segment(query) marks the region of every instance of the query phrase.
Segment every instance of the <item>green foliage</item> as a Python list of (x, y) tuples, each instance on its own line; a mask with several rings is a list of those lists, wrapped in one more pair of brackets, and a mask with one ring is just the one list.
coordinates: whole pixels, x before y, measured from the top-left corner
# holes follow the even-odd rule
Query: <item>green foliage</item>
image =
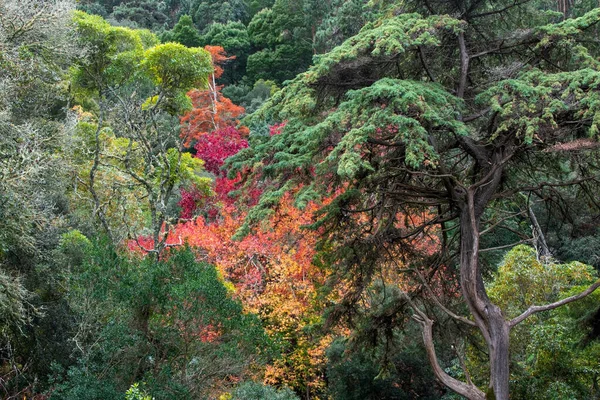
[(161, 36), (162, 43), (169, 42), (177, 42), (188, 47), (201, 47), (201, 38), (199, 33), (193, 23), (192, 18), (188, 15), (182, 15), (177, 23), (171, 31), (164, 32)]
[(407, 400), (413, 398), (414, 393), (418, 393), (423, 399), (440, 399), (440, 392), (436, 391), (436, 386), (431, 377), (431, 373), (428, 365), (425, 361), (425, 355), (421, 349), (412, 347), (397, 351), (387, 360), (389, 370), (383, 374), (379, 351), (386, 351), (381, 344), (377, 349), (365, 348), (356, 349), (345, 340), (339, 339), (331, 344), (327, 351), (328, 362), (327, 377), (329, 382), (328, 389), (333, 400), (383, 400), (388, 399)]
[(520, 75), (517, 79), (503, 80), (480, 95), (478, 100), (483, 103), (490, 104), (491, 108), (502, 118), (503, 122), (498, 125), (495, 132), (496, 135), (508, 131), (515, 131), (517, 135), (523, 137), (527, 143), (531, 143), (539, 130), (549, 126), (556, 127), (555, 117), (569, 111), (571, 106), (574, 102), (583, 105), (575, 116), (581, 119), (590, 119), (589, 132), (590, 136), (598, 135), (600, 123), (600, 96), (596, 90), (600, 84), (600, 72), (589, 68), (585, 68), (575, 71), (552, 74), (538, 70), (532, 70)]
[(322, 19), (324, 13), (331, 11), (329, 3), (306, 0), (298, 1), (276, 0), (271, 8), (261, 10), (255, 15), (248, 25), (248, 32), (251, 42), (260, 50), (248, 57), (247, 75), (251, 82), (261, 79), (274, 80), (279, 83), (291, 78), (303, 71), (310, 65), (312, 57), (316, 50), (316, 31)]
[(125, 398), (127, 400), (152, 400), (152, 398), (144, 393), (139, 387), (139, 383), (135, 383), (127, 390)]
[(110, 17), (118, 21), (120, 25), (125, 25), (137, 28), (144, 28), (157, 30), (171, 24), (170, 10), (167, 7), (166, 2), (153, 0), (131, 0), (126, 2), (121, 2), (113, 8)]
[[(107, 399), (127, 391), (127, 396), (150, 396), (157, 399), (171, 399), (175, 392), (178, 397), (204, 397), (223, 386), (230, 376), (244, 377), (250, 367), (258, 365), (270, 357), (272, 348), (257, 317), (243, 312), (241, 304), (232, 298), (215, 268), (198, 262), (189, 248), (173, 251), (165, 260), (158, 262), (149, 257), (142, 259), (127, 259), (115, 253), (110, 246), (95, 243), (83, 264), (74, 271), (71, 282), (71, 301), (86, 323), (77, 340), (81, 351), (78, 364), (64, 372), (57, 368), (55, 375), (56, 389), (51, 398), (62, 399), (88, 398)], [(129, 387), (132, 380), (145, 381), (144, 394), (137, 386)]]
[(241, 384), (234, 390), (228, 400), (298, 400), (299, 398), (288, 388), (277, 389), (271, 386), (249, 381)]
[(68, 185), (68, 175), (71, 170), (70, 160), (65, 157), (62, 150), (68, 147), (73, 125), (67, 118), (66, 106), (69, 99), (66, 69), (77, 52), (72, 39), (72, 32), (68, 25), (74, 5), (68, 1), (47, 2), (7, 0), (0, 2), (0, 379), (0, 398), (17, 397), (29, 387), (45, 388), (49, 365), (52, 361), (68, 359), (70, 351), (68, 342), (73, 324), (69, 310), (65, 307), (64, 268), (54, 256), (60, 235), (70, 221), (64, 195)]
[(205, 45), (220, 46), (224, 48), (228, 54), (234, 55), (237, 58), (245, 58), (250, 49), (250, 42), (246, 27), (242, 23), (230, 21), (224, 24), (222, 23), (214, 23), (208, 26), (200, 41)]
[(203, 31), (213, 23), (226, 23), (229, 21), (236, 21), (247, 22), (247, 6), (245, 1), (241, 0), (230, 0), (226, 1), (214, 0), (198, 0), (192, 2), (191, 9), (194, 10), (191, 14), (194, 18), (196, 25)]
[(291, 78), (304, 71), (310, 62), (310, 51), (308, 47), (303, 46), (283, 44), (277, 46), (274, 50), (270, 49), (264, 49), (254, 53), (248, 57), (247, 68), (247, 75), (252, 82), (260, 79), (267, 80), (271, 79), (279, 83)]
[(248, 8), (248, 12), (250, 17), (254, 17), (257, 13), (264, 9), (272, 7), (275, 0), (250, 0), (247, 2)]
[(596, 278), (596, 273), (593, 267), (577, 262), (566, 264), (557, 264), (553, 262), (543, 264), (538, 261), (534, 249), (524, 245), (519, 245), (508, 252), (498, 270), (497, 275), (493, 282), (488, 288), (488, 294), (504, 311), (509, 318), (514, 318), (532, 304), (542, 304), (554, 301), (571, 288), (588, 285), (594, 282)]
[(76, 10), (73, 19), (78, 35), (79, 43), (85, 48), (90, 49), (86, 59), (81, 61), (78, 65), (72, 68), (73, 82), (77, 94), (84, 98), (99, 90), (104, 90), (107, 86), (125, 83), (140, 78), (139, 64), (143, 61), (143, 50), (157, 41), (156, 37), (146, 31), (140, 31), (119, 27), (113, 27), (101, 17), (96, 15), (89, 15)]
[(339, 45), (345, 40), (357, 34), (366, 23), (374, 19), (374, 14), (376, 14), (376, 8), (373, 3), (366, 0), (338, 0), (332, 2), (334, 11), (330, 13), (324, 18), (315, 34), (319, 54), (326, 52)]
[(248, 26), (248, 34), (250, 35), (253, 45), (262, 47), (266, 47), (279, 42), (279, 36), (278, 32), (274, 31), (271, 27), (275, 22), (276, 17), (273, 10), (270, 8), (265, 8), (256, 14)]
[[(595, 390), (595, 377), (598, 372), (597, 358), (600, 354), (600, 343), (595, 339), (590, 339), (591, 325), (596, 323), (593, 315), (597, 312), (600, 296), (597, 292), (587, 298), (552, 311), (536, 315), (521, 323), (512, 333), (512, 361), (515, 365), (512, 375), (515, 385), (511, 396), (517, 399), (557, 399), (590, 398)], [(535, 250), (527, 246), (520, 245), (507, 253), (494, 280), (488, 287), (488, 293), (495, 303), (501, 307), (509, 318), (513, 318), (532, 305), (546, 304), (581, 292), (597, 279), (597, 274), (593, 267), (580, 263), (559, 264), (552, 262), (544, 264), (537, 261)], [(472, 370), (477, 371), (476, 363)]]
[[(385, 165), (385, 159), (373, 156), (365, 147), (371, 138), (386, 134), (387, 127), (394, 127), (387, 137), (390, 142), (407, 143), (400, 155), (410, 167), (417, 168), (422, 165), (435, 165), (438, 161), (429, 141), (429, 129), (446, 129), (463, 136), (468, 131), (455, 117), (461, 108), (461, 102), (435, 84), (404, 80), (383, 79), (368, 87), (347, 93), (345, 101), (322, 121), (311, 126), (296, 121), (287, 124), (282, 135), (276, 135), (261, 143), (257, 140), (253, 148), (239, 153), (239, 159), (254, 152), (251, 163), (258, 163), (265, 155), (264, 151), (275, 149), (271, 164), (260, 170), (267, 175), (284, 171), (307, 170), (315, 165), (322, 176), (333, 171), (342, 178), (352, 179), (376, 171), (372, 164)], [(281, 109), (265, 106), (250, 118), (260, 118), (262, 111), (274, 120), (283, 120), (307, 111), (313, 106), (308, 93), (287, 103), (288, 90), (284, 89), (266, 103), (271, 105), (283, 100), (285, 107)], [(337, 136), (346, 133), (325, 156), (321, 152), (321, 143), (328, 137)], [(263, 205), (271, 205), (261, 201), (248, 217), (257, 221), (254, 216)], [(287, 187), (293, 187), (292, 181), (288, 181)]]
[(441, 42), (441, 35), (446, 32), (456, 34), (464, 29), (463, 22), (446, 15), (437, 15), (425, 18), (417, 14), (402, 14), (392, 18), (386, 19), (377, 23), (370, 23), (364, 26), (358, 34), (334, 49), (324, 57), (319, 58), (315, 65), (306, 76), (307, 82), (311, 82), (332, 72), (334, 67), (341, 63), (346, 63), (368, 55), (377, 58), (387, 56), (393, 56), (406, 53), (418, 46), (439, 46)]
[(166, 43), (148, 49), (145, 53), (144, 66), (148, 69), (153, 82), (158, 86), (168, 91), (182, 90), (185, 91), (195, 87), (201, 87), (205, 86), (207, 77), (212, 71), (212, 65), (210, 55), (205, 49), (195, 48), (190, 49), (180, 44), (172, 43)]

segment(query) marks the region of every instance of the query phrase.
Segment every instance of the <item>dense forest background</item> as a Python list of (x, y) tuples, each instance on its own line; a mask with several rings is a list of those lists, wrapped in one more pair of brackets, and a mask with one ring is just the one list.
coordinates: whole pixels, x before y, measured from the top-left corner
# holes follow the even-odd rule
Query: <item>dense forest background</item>
[(600, 399), (600, 244), (600, 4), (591, 0), (346, 0), (80, 0), (3, 0), (0, 4), (0, 399), (94, 400), (205, 399), (233, 400), (358, 399), (519, 399)]

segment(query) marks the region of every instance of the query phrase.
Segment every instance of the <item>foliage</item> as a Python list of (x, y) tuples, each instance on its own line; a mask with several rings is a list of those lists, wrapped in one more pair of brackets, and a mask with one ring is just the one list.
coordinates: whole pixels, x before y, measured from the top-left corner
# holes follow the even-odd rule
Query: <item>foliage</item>
[[(505, 227), (502, 221), (519, 218), (508, 199), (518, 193), (549, 205), (554, 202), (545, 197), (546, 187), (568, 187), (555, 196), (566, 202), (563, 193), (575, 189), (597, 213), (597, 203), (575, 185), (579, 180), (597, 183), (597, 131), (598, 105), (596, 45), (583, 45), (594, 34), (599, 14), (596, 8), (577, 18), (561, 21), (551, 12), (540, 13), (535, 4), (506, 4), (504, 9), (476, 3), (463, 10), (461, 4), (409, 5), (401, 12), (393, 12), (363, 27), (360, 32), (327, 54), (315, 58), (315, 65), (288, 83), (243, 123), (253, 126), (286, 122), (281, 134), (267, 136), (261, 129), (249, 137), (250, 146), (229, 160), (230, 176), (244, 172), (249, 182), (261, 182), (266, 188), (257, 206), (251, 210), (237, 237), (246, 235), (269, 214), (284, 194), (293, 193), (299, 198), (334, 198), (321, 212), (321, 221), (313, 226), (323, 229), (324, 262), (336, 265), (337, 280), (345, 292), (330, 319), (339, 321), (341, 315), (352, 315), (380, 272), (394, 266), (414, 276), (422, 268), (421, 285), (445, 264), (458, 267), (463, 299), (473, 319), (464, 323), (477, 325), (488, 345), (491, 367), (487, 381), (489, 394), (509, 398), (508, 331), (520, 321), (511, 321), (483, 290), (484, 275), (479, 262), (480, 234), (489, 234)], [(456, 392), (475, 400), (487, 396), (475, 384), (459, 382), (438, 365), (431, 330), (434, 321), (426, 316), (428, 295), (410, 305), (424, 328), (425, 343), (437, 377)], [(491, 15), (505, 14), (523, 32), (515, 37), (513, 27), (489, 25)], [(426, 237), (441, 244), (441, 252), (416, 250), (412, 244)], [(505, 216), (499, 224), (485, 218), (486, 210), (500, 210)], [(274, 13), (263, 12), (261, 23), (273, 27), (280, 23)], [(525, 48), (542, 59), (555, 61), (533, 62), (515, 48)], [(255, 37), (262, 44), (276, 40), (274, 35)], [(494, 37), (493, 43), (478, 34), (484, 30)], [(583, 157), (570, 153), (572, 149), (587, 151)], [(248, 72), (252, 68), (254, 54), (248, 60)], [(574, 120), (579, 121), (576, 129), (568, 128)], [(535, 157), (535, 168), (531, 168), (530, 157)]]
[(182, 15), (171, 31), (164, 32), (161, 36), (161, 40), (163, 43), (168, 42), (177, 42), (189, 47), (201, 47), (201, 40), (200, 35), (193, 23), (192, 18), (188, 15)]
[(405, 1), (377, 0), (79, 0), (0, 0), (0, 397), (42, 399), (177, 399), (181, 398), (258, 399), (351, 399), (458, 398), (451, 390), (473, 399), (598, 398), (600, 316), (597, 292), (573, 302), (591, 284), (600, 285), (593, 267), (599, 265), (600, 74), (598, 38), (600, 13), (592, 0)]
[(235, 154), (240, 150), (247, 147), (247, 141), (244, 139), (239, 131), (232, 127), (228, 127), (211, 132), (200, 137), (194, 147), (196, 151), (196, 157), (204, 161), (206, 170), (212, 173), (216, 176), (222, 175), (221, 168), (226, 158)]
[(30, 302), (32, 295), (23, 285), (21, 281), (8, 275), (0, 269), (0, 316), (0, 337), (3, 340), (10, 334), (18, 333), (27, 324), (31, 322), (31, 318), (35, 315), (35, 310)]
[(47, 4), (35, 11), (33, 1), (22, 2), (6, 1), (0, 7), (0, 85), (1, 89), (0, 104), (0, 263), (8, 251), (24, 251), (32, 255), (37, 249), (35, 234), (46, 227), (58, 224), (57, 216), (51, 199), (58, 198), (62, 183), (60, 179), (63, 171), (68, 169), (68, 164), (61, 159), (57, 151), (66, 144), (66, 137), (72, 124), (61, 119), (60, 109), (66, 100), (66, 84), (63, 67), (73, 54), (68, 31), (65, 26), (72, 3), (65, 1)]
[(346, 399), (350, 400), (369, 399), (410, 399), (417, 393), (424, 398), (435, 399), (440, 398), (440, 391), (432, 379), (428, 366), (424, 361), (425, 354), (419, 348), (410, 348), (393, 354), (389, 361), (393, 366), (391, 371), (382, 374), (380, 362), (377, 358), (373, 359), (373, 352), (367, 349), (351, 350), (352, 346), (343, 340), (337, 339), (327, 350), (328, 365), (327, 370), (327, 377), (330, 382), (329, 391), (333, 399)]
[[(184, 152), (185, 137), (179, 138), (177, 116), (192, 106), (186, 92), (193, 87), (207, 84), (207, 76), (213, 71), (209, 52), (199, 48), (189, 48), (177, 43), (157, 44), (157, 38), (150, 32), (111, 26), (100, 17), (79, 13), (74, 16), (81, 43), (89, 48), (90, 53), (73, 71), (75, 91), (94, 114), (80, 113), (82, 141), (88, 145), (87, 152), (94, 155), (91, 161), (88, 156), (81, 160), (82, 165), (80, 179), (84, 182), (93, 213), (116, 242), (123, 238), (123, 234), (136, 237), (149, 218), (155, 247), (147, 250), (158, 256), (164, 249), (164, 241), (168, 227), (177, 217), (167, 206), (175, 203), (174, 193), (180, 185), (193, 185), (206, 194), (209, 190), (208, 179), (199, 176), (203, 163)], [(97, 190), (96, 183), (99, 178), (114, 183)], [(120, 221), (112, 216), (120, 212), (122, 222), (115, 227), (109, 221)], [(137, 210), (137, 202), (145, 197), (145, 207)], [(106, 201), (116, 195), (120, 201), (112, 204)], [(111, 100), (120, 105), (116, 108), (107, 106)], [(117, 226), (122, 233), (116, 237), (113, 233)]]
[(65, 307), (63, 284), (64, 271), (54, 258), (54, 251), (69, 219), (65, 196), (71, 164), (61, 151), (70, 146), (69, 139), (74, 124), (64, 109), (69, 97), (66, 69), (77, 51), (68, 25), (74, 5), (71, 1), (56, 1), (48, 2), (7, 0), (0, 3), (0, 309), (0, 397), (5, 398), (28, 396), (47, 384), (46, 378), (52, 360), (66, 360), (69, 352), (68, 340), (72, 322), (68, 307)]
[[(220, 390), (228, 380), (245, 376), (249, 368), (258, 365), (270, 356), (270, 345), (256, 316), (242, 312), (241, 304), (232, 299), (214, 267), (197, 261), (189, 248), (170, 253), (166, 260), (158, 262), (151, 258), (139, 259), (127, 259), (101, 244), (95, 244), (84, 263), (73, 274), (71, 285), (74, 305), (86, 322), (77, 336), (80, 353), (78, 365), (69, 369), (66, 373), (59, 371), (55, 379), (58, 384), (51, 398), (110, 398), (110, 390), (124, 393), (133, 381), (143, 380), (146, 384), (144, 390), (156, 399), (171, 398), (173, 391), (183, 396), (201, 396)], [(118, 279), (106, 279), (110, 274)], [(86, 298), (93, 301), (81, 301)]]
[(299, 399), (290, 389), (286, 388), (278, 390), (271, 386), (248, 381), (241, 384), (233, 391), (231, 397), (227, 400), (295, 400)]
[[(198, 139), (210, 132), (237, 126), (239, 123), (239, 117), (243, 115), (245, 111), (243, 107), (236, 105), (229, 99), (223, 96), (221, 92), (221, 86), (216, 85), (215, 80), (219, 78), (223, 72), (222, 64), (229, 59), (225, 54), (223, 48), (219, 47), (207, 46), (208, 50), (212, 56), (215, 67), (212, 81), (209, 86), (208, 90), (195, 90), (188, 92), (192, 102), (193, 108), (181, 118), (181, 122), (184, 126), (181, 135), (185, 138), (188, 145), (193, 141)], [(246, 133), (246, 128), (240, 126), (240, 132)]]
[(263, 230), (237, 244), (231, 238), (244, 215), (238, 215), (232, 204), (225, 204), (214, 219), (200, 217), (194, 221), (179, 225), (171, 238), (171, 242), (181, 239), (197, 249), (207, 261), (213, 263), (236, 288), (236, 296), (242, 300), (246, 309), (259, 314), (266, 325), (267, 332), (279, 342), (282, 355), (267, 370), (266, 379), (269, 384), (285, 384), (303, 393), (307, 391), (319, 393), (322, 389), (321, 370), (324, 360), (324, 348), (328, 339), (322, 341), (310, 331), (309, 326), (317, 322), (313, 313), (318, 304), (315, 297), (315, 289), (323, 279), (322, 273), (311, 263), (314, 253), (315, 233), (305, 231), (300, 227), (311, 222), (311, 205), (303, 212), (294, 207), (289, 198), (281, 203), (278, 213), (264, 222)]
[(195, 22), (200, 29), (204, 31), (209, 27), (211, 23), (226, 23), (229, 21), (246, 21), (247, 17), (247, 9), (246, 2), (239, 0), (220, 1), (218, 0), (201, 0), (199, 1), (192, 1), (191, 9), (194, 10), (192, 14)]
[[(512, 358), (516, 368), (512, 378), (516, 384), (512, 395), (518, 399), (534, 399), (553, 398), (560, 399), (593, 397), (596, 393), (595, 379), (597, 367), (596, 362), (600, 346), (596, 339), (590, 336), (597, 317), (598, 294), (593, 294), (588, 298), (572, 305), (530, 319), (513, 332)], [(530, 305), (551, 302), (577, 293), (596, 279), (597, 273), (592, 267), (576, 262), (561, 265), (553, 261), (542, 264), (536, 258), (535, 250), (527, 246), (518, 246), (507, 253), (494, 280), (488, 287), (488, 292), (492, 299), (511, 317), (516, 316)], [(479, 371), (481, 360), (472, 365), (472, 371)]]
[(154, 0), (133, 0), (131, 1), (116, 3), (110, 14), (110, 18), (120, 22), (118, 24), (130, 26), (136, 28), (159, 29), (170, 23), (170, 13), (165, 3)]
[(139, 389), (139, 385), (140, 384), (136, 383), (130, 387), (126, 393), (126, 397), (125, 395), (126, 400), (152, 400), (152, 398)]
[(223, 48), (227, 54), (235, 55), (234, 59), (229, 60), (225, 73), (220, 79), (220, 83), (229, 84), (241, 80), (246, 71), (246, 62), (251, 50), (251, 45), (249, 36), (246, 28), (242, 23), (230, 21), (225, 24), (219, 23), (212, 23), (201, 37), (201, 43), (206, 46), (218, 46)]

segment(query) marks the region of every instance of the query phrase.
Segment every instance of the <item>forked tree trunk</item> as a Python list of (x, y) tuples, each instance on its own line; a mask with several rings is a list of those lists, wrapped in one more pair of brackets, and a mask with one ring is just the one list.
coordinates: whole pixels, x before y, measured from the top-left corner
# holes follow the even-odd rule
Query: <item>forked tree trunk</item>
[(509, 400), (509, 337), (510, 327), (501, 310), (497, 305), (493, 304), (487, 295), (479, 265), (479, 252), (480, 220), (486, 205), (490, 198), (489, 193), (493, 193), (498, 180), (491, 178), (483, 191), (481, 186), (468, 189), (466, 196), (466, 201), (463, 205), (460, 216), (461, 238), (460, 279), (462, 293), (476, 324), (480, 331), (488, 347), (490, 367), (489, 389), (486, 395), (487, 399), (504, 400)]

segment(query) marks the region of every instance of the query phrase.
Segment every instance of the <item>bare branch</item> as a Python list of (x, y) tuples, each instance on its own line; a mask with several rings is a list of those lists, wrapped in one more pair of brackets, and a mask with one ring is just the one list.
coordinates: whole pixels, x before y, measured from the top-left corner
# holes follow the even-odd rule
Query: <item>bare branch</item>
[(487, 248), (481, 249), (479, 250), (480, 254), (482, 252), (500, 250), (502, 249), (514, 247), (520, 244), (528, 243), (532, 241), (533, 239), (531, 238), (529, 239), (524, 239), (510, 244)]
[(470, 19), (484, 17), (502, 13), (510, 9), (518, 6), (523, 5), (531, 1), (532, 0), (524, 0), (522, 1), (517, 1), (513, 2), (513, 4), (507, 6), (501, 9), (491, 11), (472, 15), (469, 16)]
[(421, 282), (426, 289), (432, 297), (435, 304), (447, 314), (451, 317), (470, 326), (476, 327), (477, 325), (475, 322), (468, 319), (453, 312), (444, 306), (440, 301), (426, 281), (422, 274), (415, 269), (410, 270), (415, 273), (419, 278)]
[(600, 280), (599, 280), (593, 284), (581, 293), (574, 295), (556, 302), (541, 306), (531, 306), (523, 313), (509, 322), (509, 327), (511, 328), (515, 326), (527, 318), (531, 315), (539, 312), (551, 310), (583, 298), (594, 292), (600, 285)]
[(465, 383), (454, 378), (447, 374), (439, 364), (435, 350), (432, 331), (433, 325), (433, 321), (410, 300), (409, 296), (405, 294), (405, 297), (411, 306), (414, 312), (413, 319), (418, 322), (422, 327), (422, 335), (427, 355), (436, 377), (440, 382), (455, 392), (472, 400), (485, 400), (485, 394), (478, 388), (474, 385)]
[(463, 31), (458, 35), (458, 39), (460, 51), (460, 76), (459, 83), (457, 91), (457, 97), (464, 98), (464, 94), (467, 82), (468, 73), (469, 67), (469, 57), (465, 41), (465, 37)]

